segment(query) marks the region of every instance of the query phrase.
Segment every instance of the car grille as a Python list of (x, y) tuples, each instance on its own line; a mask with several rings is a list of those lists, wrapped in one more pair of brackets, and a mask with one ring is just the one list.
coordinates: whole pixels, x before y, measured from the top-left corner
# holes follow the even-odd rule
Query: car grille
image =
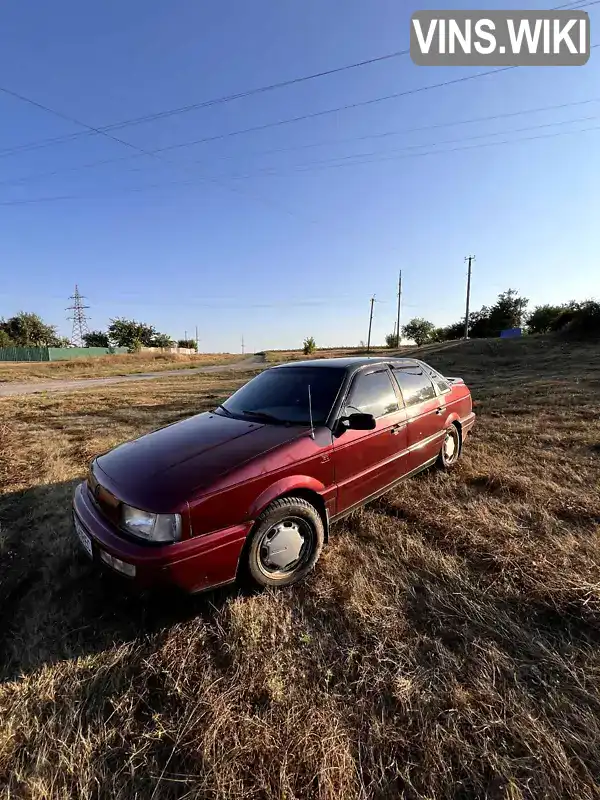
[(120, 501), (110, 492), (98, 482), (91, 469), (88, 475), (88, 487), (97, 507), (104, 516), (117, 526), (120, 524), (121, 514)]

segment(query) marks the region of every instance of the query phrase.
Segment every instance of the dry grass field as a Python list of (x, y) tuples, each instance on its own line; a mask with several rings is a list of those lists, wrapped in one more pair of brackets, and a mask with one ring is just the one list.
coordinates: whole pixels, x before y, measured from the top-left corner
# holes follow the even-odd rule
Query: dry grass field
[(0, 798), (21, 800), (239, 798), (344, 800), (374, 798), (593, 799), (600, 794), (600, 346), (534, 339), (521, 341), (477, 341), (427, 355), (430, 362), (449, 375), (462, 375), (472, 386), (479, 421), (455, 472), (426, 472), (339, 524), (309, 582), (289, 590), (257, 593), (231, 588), (186, 600), (129, 597), (109, 577), (96, 574), (79, 553), (70, 531), (70, 496), (93, 454), (129, 437), (213, 406), (245, 378), (241, 375), (188, 376), (59, 396), (27, 396), (0, 401)]
[(240, 355), (224, 354), (204, 354), (184, 355), (165, 353), (141, 353), (117, 355), (49, 362), (0, 362), (0, 382), (13, 382), (70, 379), (117, 376), (177, 369), (183, 369), (241, 361)]
[[(278, 350), (266, 351), (264, 355), (267, 364), (273, 364), (310, 359), (322, 359), (342, 357), (367, 356), (367, 351), (365, 347), (318, 349), (311, 355), (305, 355), (301, 349), (293, 350)], [(403, 345), (396, 349), (391, 350), (387, 347), (373, 346), (368, 353), (372, 356), (385, 356), (394, 355), (407, 357), (412, 356), (426, 358), (428, 353), (432, 351), (437, 353), (460, 344), (460, 340), (454, 340), (442, 343), (432, 343), (418, 347), (414, 345)]]
[[(336, 348), (334, 349), (318, 349), (311, 355), (305, 355), (301, 349), (295, 350), (277, 350), (267, 351), (265, 355), (267, 363), (279, 363), (291, 361), (298, 361), (308, 359), (315, 359), (343, 357), (360, 355), (361, 356), (366, 355), (366, 348)], [(378, 355), (389, 354), (390, 350), (384, 347), (372, 347), (370, 351), (371, 355)]]

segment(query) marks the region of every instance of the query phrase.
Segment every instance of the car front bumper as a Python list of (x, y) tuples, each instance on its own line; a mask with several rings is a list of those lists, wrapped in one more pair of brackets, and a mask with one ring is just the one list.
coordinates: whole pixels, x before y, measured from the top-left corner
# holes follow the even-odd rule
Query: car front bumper
[(76, 489), (73, 500), (74, 523), (83, 549), (94, 562), (106, 566), (140, 588), (172, 586), (191, 593), (211, 588), (234, 581), (242, 549), (253, 522), (241, 524), (168, 545), (137, 544), (123, 537), (112, 524), (101, 515), (90, 495), (87, 484), (84, 480)]

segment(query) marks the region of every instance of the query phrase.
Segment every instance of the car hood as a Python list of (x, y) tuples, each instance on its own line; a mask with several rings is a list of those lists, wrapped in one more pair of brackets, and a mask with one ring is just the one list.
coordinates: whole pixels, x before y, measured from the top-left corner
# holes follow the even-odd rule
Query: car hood
[(163, 428), (121, 445), (99, 457), (95, 463), (108, 480), (98, 473), (97, 479), (123, 501), (148, 510), (168, 511), (188, 500), (193, 492), (209, 486), (227, 473), (246, 462), (298, 437), (306, 429), (281, 425), (268, 425), (236, 419), (212, 413), (203, 413)]

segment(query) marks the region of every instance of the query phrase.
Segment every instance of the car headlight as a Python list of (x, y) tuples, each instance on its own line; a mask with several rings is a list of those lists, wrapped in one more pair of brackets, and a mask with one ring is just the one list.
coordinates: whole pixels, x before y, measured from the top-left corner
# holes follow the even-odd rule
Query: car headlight
[(124, 504), (122, 508), (122, 523), (125, 529), (135, 536), (139, 538), (154, 542), (171, 542), (181, 540), (181, 516), (177, 514), (156, 514), (140, 510)]

